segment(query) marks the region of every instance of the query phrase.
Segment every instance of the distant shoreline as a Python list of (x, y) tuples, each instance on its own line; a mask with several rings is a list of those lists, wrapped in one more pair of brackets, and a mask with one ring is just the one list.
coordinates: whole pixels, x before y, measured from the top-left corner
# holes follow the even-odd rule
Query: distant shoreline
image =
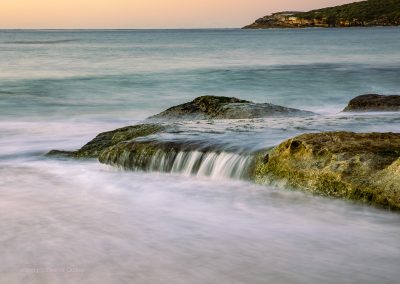
[(306, 12), (294, 11), (287, 11), (274, 13), (260, 18), (251, 24), (244, 26), (243, 29), (259, 29), (282, 28), (289, 28), (293, 29), (314, 27), (325, 28), (337, 28), (360, 27), (395, 26), (400, 26), (400, 0), (369, 0), (337, 6), (319, 9)]
[(233, 31), (264, 30), (332, 30), (355, 29), (363, 29), (382, 28), (386, 28), (399, 29), (400, 26), (362, 26), (340, 27), (315, 27), (309, 26), (311, 27), (300, 27), (296, 28), (284, 27), (275, 27), (266, 29), (264, 28), (258, 28), (244, 29), (240, 27), (230, 28), (180, 28), (150, 29), (140, 29), (136, 28), (128, 29), (115, 29), (111, 28), (99, 29), (0, 29), (0, 32), (25, 31), (50, 31), (48, 32), (55, 31), (94, 31), (92, 32), (101, 31), (161, 31), (224, 31), (229, 30)]

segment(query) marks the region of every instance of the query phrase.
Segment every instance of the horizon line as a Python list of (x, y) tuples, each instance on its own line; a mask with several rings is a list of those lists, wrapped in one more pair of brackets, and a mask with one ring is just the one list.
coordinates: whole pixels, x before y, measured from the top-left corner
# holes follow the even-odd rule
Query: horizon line
[(194, 27), (192, 28), (0, 28), (0, 30), (197, 30), (226, 29), (241, 29), (244, 27)]

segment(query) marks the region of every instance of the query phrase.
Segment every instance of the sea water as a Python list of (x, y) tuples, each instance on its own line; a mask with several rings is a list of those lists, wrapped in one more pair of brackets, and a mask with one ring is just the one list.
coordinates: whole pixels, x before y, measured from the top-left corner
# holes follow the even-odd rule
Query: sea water
[[(242, 178), (251, 152), (278, 144), (288, 137), (307, 132), (343, 130), (360, 132), (383, 131), (400, 132), (399, 113), (374, 113), (354, 114), (340, 113), (350, 99), (363, 93), (400, 94), (400, 28), (350, 28), (346, 29), (257, 30), (6, 30), (0, 32), (0, 283), (398, 283), (400, 276), (400, 214), (348, 202), (323, 198), (270, 186), (257, 186)], [(100, 132), (136, 123), (173, 105), (185, 102), (202, 95), (233, 96), (257, 102), (266, 102), (317, 112), (315, 116), (304, 118), (276, 118), (175, 123), (177, 130), (154, 138), (201, 143), (214, 149), (201, 158), (204, 167), (193, 168), (202, 155), (198, 151), (182, 152), (172, 165), (161, 166), (157, 159), (147, 171), (125, 171), (93, 161), (69, 161), (45, 158), (43, 154), (52, 149), (77, 149)]]

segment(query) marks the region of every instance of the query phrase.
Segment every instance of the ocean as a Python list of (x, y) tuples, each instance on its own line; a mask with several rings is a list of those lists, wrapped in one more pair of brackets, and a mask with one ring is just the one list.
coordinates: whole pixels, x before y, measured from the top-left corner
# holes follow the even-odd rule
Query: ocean
[[(346, 201), (319, 197), (274, 186), (261, 186), (248, 182), (243, 176), (250, 154), (258, 150), (275, 146), (286, 139), (302, 133), (341, 130), (360, 132), (400, 132), (400, 113), (341, 113), (348, 100), (365, 93), (400, 94), (400, 28), (374, 28), (270, 30), (213, 29), (209, 30), (0, 30), (0, 283), (318, 283), (398, 283), (400, 276), (400, 214)], [(79, 161), (50, 158), (43, 156), (52, 149), (75, 150), (101, 132), (139, 123), (147, 117), (173, 106), (204, 95), (230, 96), (262, 103), (266, 102), (316, 112), (316, 116), (238, 120), (192, 121), (176, 123), (177, 131), (156, 138), (202, 143), (219, 150), (209, 152), (203, 170), (194, 170), (193, 164), (199, 152), (193, 151), (176, 164), (165, 167), (150, 164), (147, 171), (127, 171), (101, 164), (95, 160)]]

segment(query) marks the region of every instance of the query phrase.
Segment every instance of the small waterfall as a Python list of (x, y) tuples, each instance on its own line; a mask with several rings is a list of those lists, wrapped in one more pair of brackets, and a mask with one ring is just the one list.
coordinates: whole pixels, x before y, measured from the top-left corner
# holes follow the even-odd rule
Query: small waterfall
[(254, 155), (250, 154), (241, 154), (224, 151), (220, 151), (188, 149), (178, 149), (175, 147), (166, 149), (158, 144), (157, 150), (151, 151), (147, 149), (140, 148), (140, 151), (136, 149), (134, 144), (134, 148), (125, 147), (119, 150), (113, 150), (108, 153), (104, 154), (100, 157), (100, 161), (104, 163), (122, 167), (128, 169), (138, 171), (177, 173), (187, 176), (206, 176), (215, 179), (223, 179), (227, 178), (236, 179), (247, 179), (252, 168), (254, 159)]

